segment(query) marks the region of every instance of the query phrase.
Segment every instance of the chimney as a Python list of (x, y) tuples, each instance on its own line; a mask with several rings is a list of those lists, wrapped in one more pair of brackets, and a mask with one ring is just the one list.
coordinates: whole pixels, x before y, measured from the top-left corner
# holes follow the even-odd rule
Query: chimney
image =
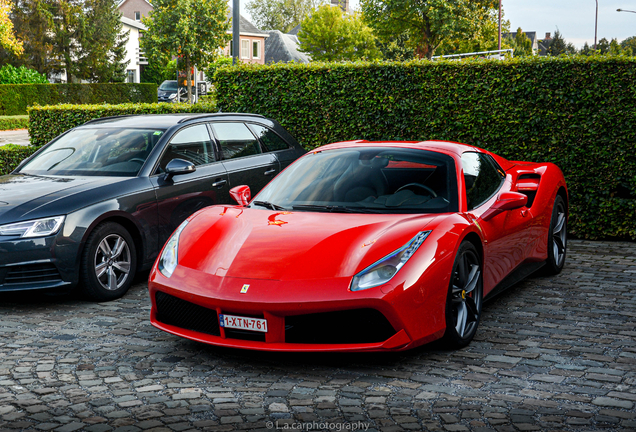
[(550, 32), (546, 32), (545, 40), (546, 39), (548, 40), (551, 39), (551, 34)]

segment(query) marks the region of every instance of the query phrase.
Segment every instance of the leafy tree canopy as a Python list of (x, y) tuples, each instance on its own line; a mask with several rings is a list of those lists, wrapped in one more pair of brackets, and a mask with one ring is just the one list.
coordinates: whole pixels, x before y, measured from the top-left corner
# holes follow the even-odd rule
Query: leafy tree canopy
[(226, 0), (153, 0), (154, 9), (149, 16), (141, 19), (148, 29), (139, 43), (150, 61), (165, 62), (171, 60), (173, 56), (179, 56), (179, 64), (187, 73), (188, 100), (192, 93), (191, 87), (192, 81), (190, 73), (192, 67), (205, 67), (216, 58), (218, 52), (231, 38), (230, 34), (231, 22), (228, 18), (228, 8)]
[[(439, 55), (455, 54), (486, 51), (498, 49), (498, 10), (494, 9), (488, 9), (473, 31), (474, 33), (457, 37), (449, 37), (444, 39), (436, 50), (434, 54)], [(506, 33), (510, 31), (510, 23), (502, 17), (502, 33)], [(505, 37), (502, 41), (502, 49), (511, 48), (506, 42)]]
[(245, 6), (257, 27), (267, 30), (279, 30), (286, 34), (300, 24), (305, 17), (314, 9), (327, 2), (325, 0), (253, 0)]
[(514, 56), (516, 57), (533, 56), (532, 43), (529, 37), (524, 33), (520, 27), (519, 27), (516, 32), (515, 38), (511, 42), (512, 47), (514, 50)]
[(8, 0), (0, 0), (0, 46), (16, 55), (22, 54), (23, 50), (22, 42), (15, 38), (13, 23), (10, 18), (12, 7)]
[(155, 83), (159, 85), (166, 80), (176, 80), (177, 68), (176, 60), (172, 60), (166, 63), (159, 63), (156, 61), (149, 61), (147, 65), (143, 69), (139, 80), (144, 83)]
[(365, 25), (358, 14), (350, 15), (343, 12), (341, 8), (328, 5), (323, 5), (302, 21), (301, 28), (298, 37), (301, 44), (299, 49), (308, 54), (315, 61), (351, 61), (363, 59), (377, 59), (381, 57), (381, 53), (376, 46), (372, 29)]
[(409, 44), (414, 48), (416, 55), (420, 58), (431, 58), (442, 43), (446, 42), (450, 45), (444, 50), (453, 50), (451, 41), (472, 40), (476, 34), (481, 34), (481, 29), (485, 22), (492, 21), (492, 16), (496, 1), (490, 0), (361, 0), (362, 13), (367, 23), (376, 30), (382, 36), (406, 32), (409, 37)]
[(11, 65), (4, 65), (0, 70), (0, 84), (44, 84), (48, 83), (46, 76), (32, 69), (27, 68), (23, 66), (16, 68)]
[(121, 15), (112, 1), (106, 0), (16, 0), (12, 18), (17, 38), (23, 41), (24, 52), (22, 56), (17, 56), (5, 50), (0, 55), (4, 62), (17, 66), (24, 65), (46, 75), (57, 72), (66, 71), (69, 81), (74, 78), (97, 82), (116, 82), (124, 80), (126, 66), (123, 62), (127, 35), (122, 36)]
[(572, 43), (567, 43), (563, 37), (558, 29), (555, 32), (549, 47), (546, 53), (551, 56), (557, 56), (563, 54), (576, 54), (576, 49)]

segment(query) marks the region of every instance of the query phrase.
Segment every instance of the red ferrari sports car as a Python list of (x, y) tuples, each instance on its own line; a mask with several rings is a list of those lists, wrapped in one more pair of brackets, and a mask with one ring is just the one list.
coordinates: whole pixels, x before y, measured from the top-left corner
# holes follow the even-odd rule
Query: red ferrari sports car
[(566, 257), (567, 187), (561, 170), (553, 164), (509, 161), (487, 151), (464, 144), (437, 141), (415, 142), (383, 142), (351, 141), (322, 146), (300, 158), (269, 183), (251, 202), (249, 187), (237, 186), (231, 191), (239, 206), (212, 206), (199, 211), (182, 223), (165, 245), (150, 274), (151, 324), (167, 332), (212, 345), (274, 351), (372, 351), (405, 350), (443, 337), (453, 347), (467, 346), (477, 331), (484, 300), (543, 266), (548, 273), (560, 273)]

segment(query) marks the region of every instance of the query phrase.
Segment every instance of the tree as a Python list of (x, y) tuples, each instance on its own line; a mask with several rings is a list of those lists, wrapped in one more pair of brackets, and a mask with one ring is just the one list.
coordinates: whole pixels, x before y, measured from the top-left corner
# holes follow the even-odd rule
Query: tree
[(184, 66), (186, 73), (188, 100), (192, 100), (191, 71), (192, 67), (205, 67), (217, 57), (218, 51), (232, 38), (228, 32), (231, 27), (231, 22), (228, 18), (228, 8), (226, 0), (153, 0), (154, 9), (149, 16), (141, 19), (148, 29), (141, 40), (141, 47), (145, 52), (150, 61), (165, 62), (175, 56), (179, 56), (179, 64)]
[(392, 35), (387, 37), (377, 39), (376, 43), (382, 54), (382, 58), (387, 61), (406, 61), (414, 59), (414, 50), (408, 46), (408, 35), (404, 33), (396, 35)]
[(14, 27), (10, 18), (12, 6), (7, 0), (0, 0), (0, 45), (6, 50), (16, 55), (22, 54), (23, 50), (22, 42), (16, 39), (14, 32)]
[(267, 30), (279, 30), (284, 33), (287, 33), (300, 24), (305, 17), (314, 9), (325, 3), (325, 0), (252, 0), (246, 7), (257, 27)]
[(567, 43), (563, 38), (559, 30), (557, 29), (546, 53), (551, 56), (557, 56), (563, 54), (576, 54), (576, 49), (572, 43)]
[(579, 54), (588, 56), (592, 55), (594, 51), (593, 50), (589, 45), (586, 41), (584, 45), (579, 52)]
[[(449, 37), (444, 39), (434, 52), (441, 55), (465, 53), (486, 51), (498, 49), (498, 11), (494, 9), (489, 9), (480, 20), (475, 23), (477, 25), (472, 34), (462, 35), (459, 37)], [(509, 32), (510, 28), (510, 22), (502, 18), (502, 32)], [(509, 48), (505, 38), (502, 42), (502, 48)]]
[(80, 46), (75, 54), (78, 64), (76, 75), (80, 78), (95, 82), (123, 82), (126, 77), (126, 70), (127, 62), (124, 62), (129, 35), (122, 32), (121, 14), (118, 10), (115, 2), (111, 0), (85, 0), (84, 6), (85, 12), (82, 18), (79, 32)]
[(514, 49), (514, 56), (516, 57), (533, 56), (532, 43), (529, 37), (524, 33), (520, 27), (517, 30), (515, 37), (512, 42), (512, 45)]
[(15, 66), (25, 65), (47, 75), (52, 71), (53, 64), (49, 60), (53, 55), (53, 48), (51, 34), (52, 19), (53, 17), (50, 7), (46, 0), (19, 0), (14, 4), (13, 17), (13, 22), (16, 36), (23, 41), (23, 56), (17, 56), (7, 50), (3, 50), (2, 57), (3, 62), (11, 64)]
[(172, 60), (167, 63), (159, 63), (155, 61), (149, 61), (147, 65), (141, 70), (140, 78), (140, 82), (145, 83), (155, 83), (159, 85), (166, 80), (176, 80), (177, 68), (176, 60)]
[(108, 0), (16, 0), (13, 20), (17, 37), (24, 41), (24, 56), (18, 57), (5, 53), (4, 57), (8, 63), (15, 65), (25, 65), (47, 75), (66, 71), (69, 80), (73, 78), (106, 82), (124, 81), (125, 65), (122, 61), (125, 55), (126, 38), (121, 35), (120, 13), (113, 2)]
[(636, 36), (625, 38), (620, 44), (626, 54), (630, 55), (634, 55), (635, 52), (636, 54)]
[(605, 38), (603, 38), (599, 40), (597, 44), (596, 49), (600, 54), (605, 54), (609, 52), (610, 46), (610, 42)]
[(328, 5), (323, 5), (302, 21), (301, 28), (298, 37), (300, 44), (300, 50), (311, 56), (312, 60), (319, 61), (351, 61), (365, 59), (377, 59), (382, 55), (375, 44), (375, 37), (371, 29), (364, 24), (358, 15), (345, 14), (341, 8)]
[(409, 36), (409, 44), (414, 48), (416, 55), (420, 58), (432, 58), (436, 50), (443, 42), (450, 40), (471, 39), (492, 13), (496, 2), (491, 0), (361, 0), (362, 12), (366, 22), (382, 36), (406, 32)]

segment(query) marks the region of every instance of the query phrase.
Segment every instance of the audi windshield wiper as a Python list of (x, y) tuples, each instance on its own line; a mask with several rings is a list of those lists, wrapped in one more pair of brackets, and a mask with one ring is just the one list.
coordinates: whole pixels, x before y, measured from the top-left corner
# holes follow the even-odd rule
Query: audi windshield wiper
[(347, 213), (378, 213), (377, 209), (372, 209), (364, 207), (332, 206), (334, 205), (295, 205), (291, 207), (294, 210), (302, 210), (324, 212)]
[(287, 209), (281, 206), (265, 201), (254, 201), (252, 204), (267, 208), (273, 210), (285, 211)]

